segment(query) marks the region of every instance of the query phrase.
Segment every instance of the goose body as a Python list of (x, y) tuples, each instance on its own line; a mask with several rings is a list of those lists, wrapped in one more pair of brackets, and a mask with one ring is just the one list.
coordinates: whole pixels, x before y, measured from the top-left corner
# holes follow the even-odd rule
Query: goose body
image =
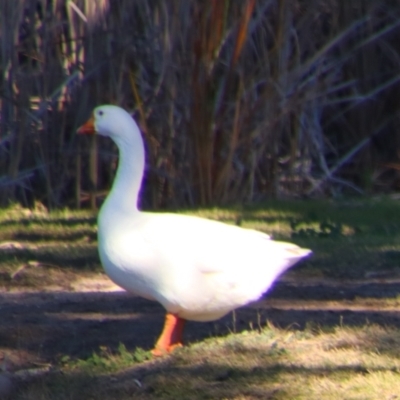
[(95, 108), (91, 119), (79, 129), (78, 133), (97, 133), (112, 138), (118, 147), (120, 158), (116, 177), (111, 191), (101, 209), (98, 218), (98, 242), (100, 259), (107, 274), (114, 282), (129, 292), (161, 303), (167, 312), (165, 328), (156, 345), (154, 354), (163, 354), (181, 344), (183, 320), (208, 321), (218, 319), (234, 309), (260, 298), (271, 286), (277, 277), (301, 259), (312, 252), (290, 243), (274, 241), (264, 233), (197, 217), (166, 213), (141, 212), (137, 207), (138, 197), (144, 171), (145, 150), (138, 126), (128, 113), (117, 106), (106, 105)]

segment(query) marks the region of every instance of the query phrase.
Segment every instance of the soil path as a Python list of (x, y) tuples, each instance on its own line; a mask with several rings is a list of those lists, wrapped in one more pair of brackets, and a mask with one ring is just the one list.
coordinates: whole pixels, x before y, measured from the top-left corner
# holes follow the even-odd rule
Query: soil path
[[(52, 291), (30, 292), (6, 291), (0, 292), (0, 364), (11, 372), (57, 363), (61, 357), (67, 355), (72, 358), (85, 358), (103, 346), (115, 351), (121, 341), (130, 350), (140, 347), (147, 349), (151, 348), (162, 328), (164, 311), (159, 304), (131, 296), (114, 286), (104, 277), (95, 281), (91, 280), (80, 282), (75, 286), (75, 291)], [(188, 323), (185, 332), (186, 343), (195, 342), (211, 336), (220, 335), (264, 325), (267, 320), (276, 326), (301, 329), (308, 324), (325, 326), (374, 324), (400, 326), (400, 301), (398, 297), (400, 290), (400, 280), (335, 281), (308, 279), (287, 279), (277, 283), (267, 296), (256, 303), (244, 307), (216, 322), (210, 323)], [(389, 301), (382, 299), (393, 298)]]

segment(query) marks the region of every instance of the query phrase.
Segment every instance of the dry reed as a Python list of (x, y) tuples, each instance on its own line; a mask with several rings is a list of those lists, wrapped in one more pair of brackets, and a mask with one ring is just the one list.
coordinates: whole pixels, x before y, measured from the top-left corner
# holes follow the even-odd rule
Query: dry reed
[(116, 153), (109, 143), (77, 141), (74, 132), (95, 104), (116, 103), (132, 111), (145, 134), (149, 156), (142, 205), (150, 207), (173, 207), (255, 201), (266, 197), (336, 195), (343, 193), (396, 189), (399, 182), (396, 166), (398, 162), (396, 129), (400, 50), (398, 43), (400, 5), (393, 1), (333, 0), (286, 1), (172, 0), (167, 1), (47, 0), (24, 1), (4, 0), (0, 2), (0, 194), (3, 203), (18, 201), (28, 206), (39, 200), (50, 207), (90, 205), (94, 208), (109, 186), (116, 166)]

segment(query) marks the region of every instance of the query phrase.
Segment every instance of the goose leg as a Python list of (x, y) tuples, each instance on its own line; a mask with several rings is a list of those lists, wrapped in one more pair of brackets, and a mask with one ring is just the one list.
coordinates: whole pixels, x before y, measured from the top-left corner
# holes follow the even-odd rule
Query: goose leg
[(161, 356), (166, 354), (172, 351), (177, 347), (182, 347), (182, 337), (185, 320), (171, 313), (167, 313), (165, 319), (164, 327), (162, 332), (159, 338), (156, 343), (155, 347), (152, 351), (153, 356)]

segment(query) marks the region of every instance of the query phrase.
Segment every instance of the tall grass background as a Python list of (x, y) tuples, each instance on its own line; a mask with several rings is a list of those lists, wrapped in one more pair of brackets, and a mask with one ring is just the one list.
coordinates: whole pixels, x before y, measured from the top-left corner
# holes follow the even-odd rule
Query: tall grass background
[(111, 143), (97, 138), (76, 138), (75, 130), (88, 116), (94, 106), (105, 103), (117, 104), (131, 111), (144, 133), (148, 155), (144, 189), (141, 198), (142, 205), (151, 208), (176, 207), (258, 201), (267, 198), (333, 196), (395, 191), (399, 187), (400, 145), (398, 112), (400, 71), (400, 3), (387, 0), (72, 0), (0, 0), (0, 197), (2, 203), (19, 202), (25, 206), (40, 202), (51, 208), (97, 206), (110, 186), (117, 163), (117, 151)]

